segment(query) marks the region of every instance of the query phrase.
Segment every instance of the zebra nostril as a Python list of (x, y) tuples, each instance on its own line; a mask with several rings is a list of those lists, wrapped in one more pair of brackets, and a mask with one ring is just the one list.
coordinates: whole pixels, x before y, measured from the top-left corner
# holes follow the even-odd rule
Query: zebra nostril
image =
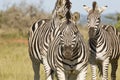
[(75, 66), (71, 65), (69, 66), (72, 68)]

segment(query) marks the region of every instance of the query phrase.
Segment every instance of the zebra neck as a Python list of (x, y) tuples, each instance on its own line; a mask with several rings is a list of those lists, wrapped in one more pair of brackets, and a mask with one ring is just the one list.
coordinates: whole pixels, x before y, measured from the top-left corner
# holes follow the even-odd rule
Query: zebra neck
[(53, 18), (51, 21), (51, 26), (55, 28), (59, 26), (60, 26), (61, 22), (58, 18)]
[(100, 54), (98, 53), (103, 54), (104, 52), (104, 55), (107, 51), (108, 53), (110, 49), (111, 48), (107, 46), (110, 45), (110, 41), (109, 43), (108, 39), (109, 41), (107, 33), (103, 30), (101, 29), (99, 32), (99, 36), (96, 40), (95, 38), (93, 39), (89, 39), (89, 45), (91, 49), (92, 53), (96, 53)]
[(104, 37), (104, 33), (101, 28), (100, 30), (99, 28), (99, 30), (95, 37), (94, 38), (90, 38), (89, 41), (90, 47), (96, 47), (96, 48), (101, 46), (105, 38)]

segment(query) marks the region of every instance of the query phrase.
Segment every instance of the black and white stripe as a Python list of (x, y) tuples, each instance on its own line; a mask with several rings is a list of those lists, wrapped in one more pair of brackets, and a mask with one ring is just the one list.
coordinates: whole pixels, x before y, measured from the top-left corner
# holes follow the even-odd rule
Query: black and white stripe
[(39, 80), (40, 78), (39, 72), (40, 68), (40, 66), (41, 62), (44, 66), (47, 78), (46, 76), (46, 79), (48, 80), (52, 80), (52, 74), (53, 72), (49, 66), (47, 60), (47, 53), (49, 46), (49, 44), (53, 41), (56, 36), (57, 36), (60, 25), (64, 22), (64, 19), (66, 15), (68, 10), (67, 6), (71, 5), (70, 4), (69, 0), (57, 0), (55, 8), (53, 11), (52, 18), (48, 19), (43, 19), (39, 20), (33, 24), (31, 28), (30, 27), (29, 36), (29, 51), (30, 57), (32, 61), (32, 64), (34, 72), (34, 80)]
[(112, 69), (111, 76), (111, 80), (116, 80), (116, 73), (118, 65), (118, 61), (120, 54), (120, 34), (113, 26), (107, 25), (102, 25), (100, 24), (101, 20), (100, 17), (101, 13), (105, 10), (107, 6), (103, 7), (98, 7), (96, 2), (93, 2), (93, 7), (92, 9), (88, 7), (85, 4), (84, 7), (87, 12), (88, 12), (88, 16), (87, 21), (88, 19), (89, 36), (89, 40), (90, 52), (91, 52), (90, 57), (90, 62), (92, 70), (92, 80), (97, 80), (96, 77), (96, 66), (98, 66), (100, 72), (102, 77), (102, 80), (108, 80), (108, 70), (109, 62), (111, 63)]
[(51, 42), (47, 57), (48, 58), (48, 62), (50, 66), (57, 74), (58, 80), (85, 80), (86, 78), (87, 68), (89, 53), (88, 54), (88, 49), (81, 34), (80, 33), (75, 23), (71, 21), (67, 22), (68, 21), (64, 22), (61, 26), (58, 34), (59, 36), (57, 37)]

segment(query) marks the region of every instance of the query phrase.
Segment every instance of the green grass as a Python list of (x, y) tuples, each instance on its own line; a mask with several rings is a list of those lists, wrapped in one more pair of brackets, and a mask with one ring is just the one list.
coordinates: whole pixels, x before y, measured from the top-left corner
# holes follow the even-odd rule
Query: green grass
[[(29, 57), (28, 51), (28, 47), (27, 40), (26, 38), (16, 37), (18, 38), (12, 37), (11, 37), (8, 35), (6, 35), (10, 37), (0, 37), (0, 80), (33, 80), (33, 73), (31, 61)], [(44, 70), (42, 65), (41, 67), (41, 80), (45, 80), (45, 75)], [(117, 73), (117, 80), (120, 80), (120, 59), (119, 61), (119, 67)], [(87, 79), (85, 80), (91, 80), (91, 78), (90, 65), (89, 67), (87, 77)], [(85, 29), (81, 29), (81, 33), (84, 34), (82, 33), (88, 34), (83, 30)], [(110, 73), (110, 68), (109, 70), (109, 75)], [(87, 38), (85, 35), (85, 39)], [(101, 79), (96, 79), (99, 80)], [(109, 76), (110, 78), (110, 75)]]
[(17, 43), (11, 42), (13, 43), (8, 42), (4, 43), (5, 42), (1, 43), (0, 42), (1, 47), (0, 45), (0, 80), (30, 80), (32, 77), (32, 73), (30, 72), (32, 72), (30, 68), (31, 68), (30, 63), (30, 61), (28, 55), (27, 49), (27, 45), (19, 43)]

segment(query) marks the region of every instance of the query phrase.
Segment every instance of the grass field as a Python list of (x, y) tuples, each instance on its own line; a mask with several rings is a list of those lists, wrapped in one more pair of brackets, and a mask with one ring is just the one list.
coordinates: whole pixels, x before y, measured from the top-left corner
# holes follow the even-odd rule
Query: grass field
[[(6, 32), (0, 30), (0, 80), (33, 80), (33, 72), (32, 68), (31, 63), (28, 52), (28, 48), (27, 39), (25, 38), (16, 36), (17, 33), (12, 34), (12, 31), (8, 32), (8, 34), (6, 34)], [(41, 80), (45, 80), (45, 76), (43, 68), (43, 66), (41, 66)], [(117, 80), (120, 80), (120, 60), (119, 62), (119, 67), (117, 73)], [(87, 79), (85, 80), (91, 80), (91, 76), (90, 67), (88, 70)], [(81, 33), (86, 34), (87, 34), (85, 30), (83, 29), (81, 29)], [(109, 75), (110, 73), (110, 68), (109, 70)], [(86, 35), (85, 38), (87, 39)], [(98, 80), (100, 80), (99, 78)], [(109, 76), (110, 78), (110, 75)]]

